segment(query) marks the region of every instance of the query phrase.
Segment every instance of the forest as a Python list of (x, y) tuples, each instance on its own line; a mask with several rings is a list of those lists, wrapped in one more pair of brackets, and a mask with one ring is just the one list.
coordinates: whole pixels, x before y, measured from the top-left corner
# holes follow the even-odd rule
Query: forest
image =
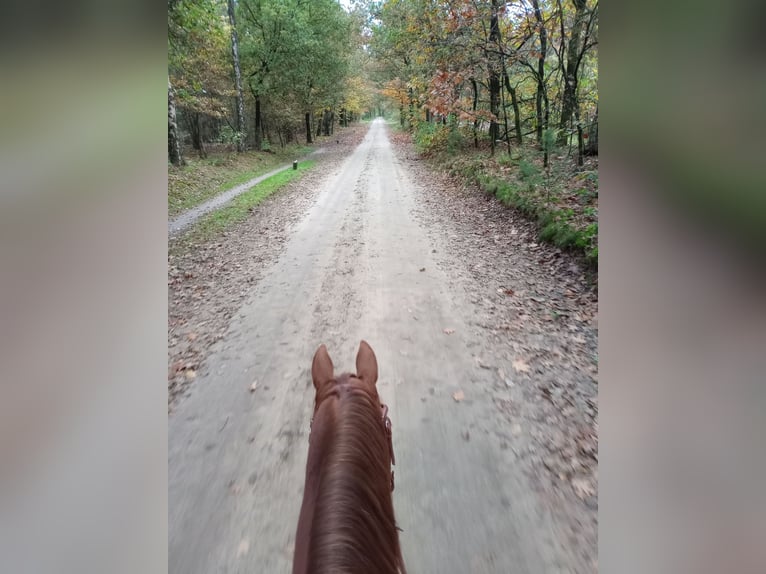
[(581, 253), (595, 267), (598, 256), (598, 0), (455, 0), (445, 1), (427, 0), (168, 0), (168, 160), (172, 168), (181, 169), (189, 157), (207, 158), (210, 153), (270, 153), (298, 143), (307, 145), (355, 121), (384, 116), (394, 128), (411, 135), (417, 151), (538, 222), (542, 239)]

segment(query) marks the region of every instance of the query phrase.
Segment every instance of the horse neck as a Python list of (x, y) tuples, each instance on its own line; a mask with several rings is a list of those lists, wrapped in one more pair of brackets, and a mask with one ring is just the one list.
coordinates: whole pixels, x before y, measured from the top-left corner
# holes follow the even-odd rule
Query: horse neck
[[(360, 389), (342, 389), (335, 397), (329, 398), (320, 405), (314, 420), (319, 439), (311, 445), (309, 458), (317, 474), (316, 491), (309, 535), (310, 539), (308, 557), (312, 572), (362, 572), (391, 574), (398, 571), (399, 549), (390, 488), (390, 464), (388, 447), (383, 430), (377, 398)], [(314, 449), (321, 452), (311, 456)]]

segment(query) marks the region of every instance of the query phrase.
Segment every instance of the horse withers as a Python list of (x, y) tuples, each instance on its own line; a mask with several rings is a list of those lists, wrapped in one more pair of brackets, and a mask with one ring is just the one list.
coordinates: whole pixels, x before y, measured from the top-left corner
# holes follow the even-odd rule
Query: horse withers
[(321, 345), (313, 357), (312, 376), (315, 392), (314, 414), (312, 420), (303, 500), (297, 528), (292, 574), (406, 574), (400, 548), (391, 492), (394, 486), (391, 466), (394, 462), (390, 421), (387, 407), (381, 403), (377, 392), (378, 366), (374, 351), (362, 340), (356, 358), (356, 374), (345, 373), (335, 377), (333, 364), (325, 345)]

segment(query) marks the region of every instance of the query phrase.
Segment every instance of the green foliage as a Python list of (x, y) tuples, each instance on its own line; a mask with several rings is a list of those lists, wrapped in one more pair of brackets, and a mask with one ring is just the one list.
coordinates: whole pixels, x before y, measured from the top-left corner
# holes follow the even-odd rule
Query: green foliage
[[(366, 60), (361, 32), (364, 21), (358, 9), (348, 14), (337, 0), (239, 0), (236, 4), (236, 25), (239, 42), (239, 56), (242, 73), (247, 125), (252, 126), (257, 97), (267, 133), (293, 137), (304, 132), (306, 112), (314, 118), (326, 108), (334, 111), (337, 123), (341, 106), (358, 117), (372, 105), (374, 91), (366, 77)], [(168, 5), (168, 72), (177, 106), (185, 119), (202, 113), (204, 138), (221, 129), (220, 142), (236, 144), (245, 135), (235, 135), (222, 121), (204, 121), (208, 118), (228, 117), (230, 125), (235, 123), (234, 86), (231, 47), (231, 29), (227, 13), (227, 3), (219, 0), (181, 0)], [(181, 121), (181, 129), (188, 127)]]
[(464, 138), (460, 130), (455, 124), (450, 124), (447, 137), (447, 153), (454, 154), (461, 150), (463, 146)]
[[(585, 0), (588, 25), (584, 28), (575, 22), (575, 6), (569, 2), (540, 2), (541, 18), (537, 18), (531, 4), (466, 0), (439, 2), (427, 0), (382, 0), (369, 3), (372, 7), (370, 52), (376, 59), (381, 87), (394, 108), (407, 107), (412, 100), (416, 110), (425, 108), (442, 116), (454, 115), (460, 124), (456, 127), (470, 126), (477, 120), (484, 124), (478, 133), (483, 140), (491, 117), (488, 78), (499, 69), (515, 92), (522, 134), (536, 128), (537, 65), (541, 54), (540, 25), (545, 27), (548, 45), (544, 55), (543, 87), (548, 114), (540, 145), (548, 154), (554, 150), (563, 106), (556, 104), (563, 99), (568, 49), (572, 45), (584, 47), (578, 72), (577, 98), (582, 117), (593, 117), (598, 101), (596, 38), (598, 34), (598, 9), (595, 0)], [(513, 123), (510, 94), (502, 81), (500, 99), (508, 106), (509, 126)], [(491, 25), (493, 17), (497, 17), (496, 35)]]
[(597, 188), (599, 179), (598, 171), (586, 171), (588, 172), (584, 172), (583, 177), (593, 185)]
[(532, 163), (522, 158), (519, 162), (519, 171), (522, 179), (527, 180), (533, 179), (540, 174), (539, 169)]
[(449, 128), (440, 124), (425, 122), (420, 122), (416, 124), (413, 135), (414, 144), (418, 152), (422, 154), (427, 154), (436, 151), (446, 149)]
[(241, 34), (243, 73), (248, 79), (250, 91), (268, 99), (273, 107), (288, 108), (292, 117), (297, 117), (304, 112), (326, 107), (335, 108), (345, 99), (347, 89), (359, 87), (348, 81), (350, 59), (352, 52), (352, 26), (354, 22), (334, 0), (241, 0), (239, 10)]
[(549, 151), (553, 150), (556, 140), (557, 134), (557, 130), (556, 130), (550, 128), (543, 131), (543, 136), (542, 145), (543, 149)]
[(461, 150), (463, 146), (465, 138), (460, 129), (458, 129), (455, 123), (450, 123), (446, 126), (440, 123), (422, 121), (415, 124), (413, 135), (413, 140), (417, 151), (422, 154), (427, 155), (435, 153), (444, 152), (453, 155)]
[(219, 134), (219, 142), (223, 144), (229, 144), (236, 145), (245, 135), (235, 130), (229, 126), (225, 125), (220, 129)]
[(175, 3), (168, 13), (168, 69), (171, 82), (175, 91), (177, 106), (219, 118), (228, 111), (228, 99), (234, 95), (231, 79), (231, 66), (229, 58), (229, 30), (225, 15), (225, 5), (213, 0), (185, 0)]

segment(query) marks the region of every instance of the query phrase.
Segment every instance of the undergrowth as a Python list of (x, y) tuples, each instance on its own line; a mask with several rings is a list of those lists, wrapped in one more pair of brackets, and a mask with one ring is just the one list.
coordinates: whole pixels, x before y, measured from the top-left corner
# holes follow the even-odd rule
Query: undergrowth
[(494, 156), (490, 157), (485, 135), (477, 134), (479, 149), (474, 149), (474, 134), (470, 127), (457, 128), (453, 125), (421, 122), (413, 131), (413, 141), (417, 151), (422, 155), (431, 158), (455, 176), (476, 184), (485, 192), (495, 196), (501, 203), (518, 211), (538, 225), (539, 240), (582, 255), (589, 266), (596, 270), (598, 263), (598, 180), (597, 161), (589, 159), (583, 168), (577, 168), (572, 157), (567, 156), (567, 150), (552, 149), (548, 170), (543, 168), (541, 155), (532, 142), (523, 146), (513, 145), (510, 156), (504, 146), (496, 148)]

